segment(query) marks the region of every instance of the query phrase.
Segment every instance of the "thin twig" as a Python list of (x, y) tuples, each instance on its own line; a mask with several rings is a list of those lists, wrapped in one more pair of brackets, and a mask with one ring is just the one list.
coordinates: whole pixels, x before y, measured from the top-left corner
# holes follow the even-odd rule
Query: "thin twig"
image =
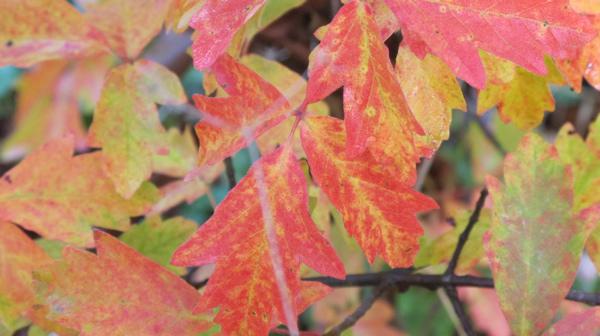
[[(404, 286), (408, 287), (412, 286), (421, 287), (433, 290), (447, 286), (460, 287), (494, 288), (494, 284), (493, 279), (484, 277), (449, 275), (442, 274), (434, 275), (426, 274), (410, 273), (405, 269), (395, 269), (390, 271), (374, 273), (357, 274), (349, 275), (343, 280), (330, 277), (315, 277), (305, 278), (302, 280), (320, 282), (331, 287), (358, 287), (377, 286), (384, 282), (388, 282), (395, 286)], [(593, 293), (571, 290), (565, 298), (571, 301), (579, 302), (594, 306), (600, 306), (600, 293)]]
[(453, 286), (444, 286), (444, 291), (448, 297), (448, 298), (451, 303), (455, 313), (460, 322), (462, 329), (467, 336), (474, 336), (476, 335), (472, 326), (470, 319), (465, 310), (458, 296), (456, 288)]
[(350, 328), (356, 324), (360, 318), (364, 316), (373, 305), (377, 299), (378, 299), (386, 293), (392, 288), (391, 284), (384, 282), (375, 288), (373, 292), (367, 298), (363, 300), (359, 307), (351, 314), (344, 319), (341, 323), (337, 325), (327, 332), (322, 335), (325, 336), (336, 336), (341, 335), (343, 331)]
[(478, 115), (474, 113), (469, 112), (470, 117), (474, 120), (483, 133), (485, 137), (503, 157), (508, 153), (507, 152), (493, 132), (492, 132)]
[(471, 215), (469, 219), (468, 223), (466, 227), (460, 235), (455, 249), (446, 269), (445, 274), (448, 275), (454, 274), (461, 254), (464, 247), (474, 226), (479, 219), (480, 214), (483, 207), (488, 194), (487, 188), (483, 188), (477, 201), (475, 209)]

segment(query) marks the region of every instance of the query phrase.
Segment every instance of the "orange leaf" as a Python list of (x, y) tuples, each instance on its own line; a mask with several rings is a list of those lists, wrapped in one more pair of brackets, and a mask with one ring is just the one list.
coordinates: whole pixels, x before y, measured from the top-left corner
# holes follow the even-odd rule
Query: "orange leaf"
[(26, 312), (34, 302), (35, 298), (31, 272), (52, 261), (51, 258), (26, 235), (22, 231), (12, 224), (7, 222), (0, 222), (0, 333), (3, 329), (2, 326), (6, 327), (10, 331), (14, 331), (27, 323), (23, 318)]
[[(200, 141), (199, 161), (201, 165), (206, 164), (213, 165), (232, 155), (269, 129), (277, 125), (287, 117), (286, 113), (291, 113), (291, 107), (287, 100), (276, 88), (247, 67), (238, 62), (228, 55), (224, 55), (217, 60), (211, 69), (218, 81), (230, 96), (214, 98), (200, 95), (193, 96), (197, 108), (203, 115), (203, 120), (196, 125), (196, 132)], [(298, 90), (302, 89), (300, 83)]]
[(106, 335), (196, 335), (209, 327), (206, 316), (193, 315), (192, 310), (199, 297), (198, 292), (179, 277), (143, 256), (117, 239), (97, 230), (94, 234), (98, 255), (67, 246), (63, 251), (63, 259), (41, 269), (34, 274), (38, 283), (38, 302), (34, 307), (33, 316), (35, 320), (48, 321), (77, 331), (83, 336)]
[(569, 0), (528, 0), (508, 1), (486, 0), (482, 1), (460, 0), (384, 0), (398, 18), (402, 27), (407, 29), (425, 43), (430, 52), (443, 59), (458, 76), (478, 88), (483, 88), (486, 82), (486, 77), (479, 53), (480, 49), (512, 61), (537, 74), (544, 75), (547, 71), (543, 56), (548, 55), (558, 59), (570, 58), (576, 55), (577, 51), (595, 35), (589, 28), (589, 21), (586, 16), (574, 12), (569, 6)]
[(302, 127), (302, 142), (308, 158), (312, 174), (317, 182), (343, 216), (346, 228), (362, 248), (371, 263), (377, 254), (393, 267), (404, 267), (412, 265), (419, 247), (419, 239), (424, 233), (415, 216), (416, 213), (437, 208), (436, 203), (431, 199), (415, 191), (411, 187), (387, 172), (387, 168), (378, 163), (368, 151), (356, 158), (349, 158), (344, 149), (346, 139), (343, 123), (339, 120), (329, 117), (310, 117)]
[(264, 335), (279, 322), (285, 322), (293, 330), (297, 314), (311, 303), (328, 292), (327, 287), (316, 283), (302, 283), (299, 278), (300, 263), (304, 263), (321, 273), (340, 278), (344, 276), (344, 270), (333, 249), (317, 229), (308, 212), (308, 199), (305, 177), (288, 143), (255, 162), (246, 176), (226, 197), (216, 209), (214, 214), (197, 232), (193, 237), (175, 252), (173, 263), (180, 266), (199, 265), (216, 262), (215, 272), (210, 279), (196, 311), (200, 312), (214, 307), (220, 306), (215, 322), (220, 323), (224, 334)]
[(55, 59), (81, 57), (104, 51), (104, 36), (85, 20), (84, 16), (66, 1), (46, 0), (1, 0), (0, 5), (0, 12), (2, 16), (0, 23), (0, 66), (10, 65), (22, 67), (27, 67), (46, 60)]
[(101, 167), (102, 158), (100, 151), (73, 157), (73, 137), (66, 137), (49, 142), (28, 156), (17, 166), (5, 174), (0, 181), (0, 219), (14, 222), (47, 238), (61, 240), (83, 246), (93, 245), (91, 226), (103, 227), (118, 230), (126, 230), (130, 224), (129, 217), (140, 215), (150, 208), (151, 203), (156, 196), (156, 189), (150, 184), (145, 184), (136, 195), (129, 200), (125, 200), (115, 192), (113, 184), (104, 173)]
[(424, 135), (423, 131), (411, 113), (402, 93), (402, 88), (395, 75), (389, 59), (388, 50), (381, 39), (379, 30), (373, 18), (370, 6), (359, 1), (352, 1), (342, 7), (330, 25), (321, 43), (311, 55), (308, 73), (309, 77), (306, 102), (310, 103), (323, 99), (340, 87), (344, 85), (344, 112), (348, 142), (346, 150), (350, 157), (357, 157), (368, 149), (379, 162), (389, 166), (396, 171), (396, 179), (411, 181), (415, 174), (415, 165), (421, 154), (415, 146), (416, 135)]

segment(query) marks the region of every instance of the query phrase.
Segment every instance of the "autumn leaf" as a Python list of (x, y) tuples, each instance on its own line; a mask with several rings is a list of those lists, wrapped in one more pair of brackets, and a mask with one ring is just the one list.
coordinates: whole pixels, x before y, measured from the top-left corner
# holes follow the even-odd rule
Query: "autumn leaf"
[(544, 76), (537, 75), (511, 63), (494, 57), (484, 53), (482, 57), (488, 76), (488, 84), (479, 92), (477, 112), (483, 114), (490, 109), (497, 106), (502, 122), (512, 122), (520, 128), (525, 130), (533, 128), (539, 125), (543, 119), (545, 111), (553, 112), (555, 108), (554, 98), (550, 89), (549, 84), (565, 84), (564, 79), (550, 58), (546, 58), (546, 65), (549, 73)]
[(94, 119), (89, 131), (88, 139), (91, 146), (102, 147), (103, 169), (113, 182), (118, 192), (126, 198), (131, 197), (143, 182), (149, 178), (154, 168), (154, 156), (169, 155), (169, 138), (160, 122), (155, 103), (162, 104), (180, 104), (185, 102), (185, 94), (177, 76), (159, 64), (143, 60), (132, 64), (124, 64), (112, 69), (109, 73), (94, 115)]
[(600, 1), (596, 0), (570, 0), (570, 6), (576, 11), (581, 13), (596, 14), (594, 15), (600, 14)]
[[(211, 69), (218, 81), (229, 96), (216, 98), (200, 95), (194, 95), (193, 98), (199, 111), (203, 114), (203, 120), (196, 125), (196, 132), (200, 142), (199, 161), (200, 165), (206, 164), (213, 165), (232, 155), (259, 136), (285, 119), (292, 111), (287, 99), (276, 88), (247, 67), (226, 54), (217, 60)], [(301, 81), (296, 89), (301, 90)]]
[(579, 211), (575, 206), (572, 169), (560, 161), (556, 148), (548, 145), (537, 135), (531, 134), (524, 137), (516, 151), (506, 157), (504, 165), (505, 185), (493, 177), (486, 178), (493, 204), (492, 220), (489, 231), (484, 238), (485, 247), (492, 269), (495, 286), (502, 308), (514, 334), (519, 335), (539, 334), (550, 323), (560, 304), (573, 283), (583, 247), (590, 230), (598, 219), (597, 210)]
[(546, 336), (567, 336), (590, 335), (598, 334), (600, 330), (600, 307), (591, 307), (580, 313), (574, 313), (566, 316), (549, 328), (543, 335)]
[(161, 29), (167, 14), (171, 0), (132, 0), (125, 1), (119, 0), (97, 0), (84, 2), (85, 16), (87, 20), (103, 33), (106, 38), (107, 43), (114, 52), (122, 58), (128, 60), (134, 60), (142, 50)]
[(211, 0), (205, 0), (203, 5), (190, 20), (190, 26), (196, 30), (196, 37), (192, 47), (193, 53), (194, 65), (197, 69), (202, 70), (209, 68), (215, 63), (220, 56), (224, 54), (235, 34), (260, 8), (265, 2), (265, 0), (235, 0), (231, 1)]
[(448, 139), (453, 108), (466, 111), (466, 103), (459, 85), (454, 75), (445, 63), (437, 57), (430, 54), (423, 59), (419, 59), (408, 47), (401, 45), (396, 58), (396, 70), (404, 95), (413, 114), (425, 131), (426, 135), (416, 137), (417, 146), (423, 150), (427, 157), (432, 155), (438, 148), (444, 140)]
[(25, 158), (21, 163), (0, 178), (0, 219), (13, 222), (46, 238), (62, 240), (77, 245), (89, 247), (93, 244), (91, 228), (93, 226), (123, 231), (130, 227), (130, 217), (141, 215), (150, 208), (153, 200), (157, 198), (156, 188), (150, 184), (144, 184), (132, 198), (127, 200), (117, 194), (112, 183), (101, 169), (102, 153), (96, 152), (72, 157), (74, 140), (71, 136), (51, 141)]
[(301, 129), (302, 142), (308, 158), (312, 174), (319, 185), (342, 215), (348, 232), (356, 239), (371, 263), (378, 254), (392, 267), (404, 267), (411, 266), (419, 248), (418, 240), (424, 233), (416, 217), (416, 213), (438, 208), (436, 203), (431, 199), (413, 190), (410, 184), (405, 184), (394, 176), (389, 175), (386, 167), (377, 163), (369, 151), (356, 158), (350, 158), (344, 149), (346, 142), (346, 136), (342, 121), (329, 117), (313, 117), (307, 119)]
[(171, 128), (167, 130), (164, 140), (168, 149), (167, 155), (160, 153), (152, 157), (152, 164), (154, 172), (174, 177), (183, 177), (196, 167), (197, 159), (196, 157), (198, 149), (194, 137), (190, 128), (185, 128), (182, 133), (176, 128)]
[[(557, 62), (557, 65), (571, 86), (578, 92), (580, 92), (582, 87), (582, 78), (585, 78), (588, 83), (596, 89), (600, 89), (600, 56), (600, 36), (597, 35), (594, 39), (587, 43), (576, 57), (572, 59), (561, 60)], [(592, 27), (596, 32), (600, 31), (600, 17), (594, 16), (592, 19)], [(600, 2), (596, 5), (600, 10)]]
[(183, 243), (193, 234), (197, 227), (195, 223), (182, 217), (175, 217), (164, 221), (158, 216), (147, 217), (141, 224), (135, 225), (129, 230), (120, 236), (120, 240), (155, 262), (164, 267), (179, 275), (185, 274), (188, 270), (170, 265), (171, 258), (176, 248)]
[[(559, 154), (560, 160), (565, 163), (571, 165), (574, 177), (574, 200), (576, 209), (581, 210), (600, 205), (600, 195), (598, 191), (600, 187), (600, 142), (597, 141), (600, 134), (600, 119), (597, 119), (590, 128), (590, 132), (585, 142), (575, 131), (573, 125), (569, 124), (565, 124), (558, 133), (555, 144)], [(600, 228), (596, 228), (592, 233), (586, 243), (586, 249), (590, 257), (596, 266), (600, 266)]]
[(4, 14), (0, 24), (0, 66), (11, 65), (21, 67), (28, 67), (46, 60), (83, 57), (106, 51), (104, 36), (87, 21), (82, 14), (66, 1), (44, 0), (2, 0), (0, 4), (0, 13)]
[(482, 50), (511, 61), (538, 75), (545, 75), (548, 70), (544, 61), (544, 56), (549, 55), (557, 59), (565, 59), (574, 57), (580, 48), (594, 36), (594, 31), (590, 29), (589, 21), (586, 16), (575, 12), (569, 7), (569, 0), (480, 1), (460, 0), (384, 0), (398, 18), (403, 29), (416, 35), (417, 39), (423, 41), (430, 52), (444, 60), (456, 75), (475, 87), (481, 89), (486, 85), (486, 74), (478, 51)]
[(35, 300), (35, 296), (31, 272), (50, 262), (51, 260), (40, 247), (39, 247), (23, 232), (14, 225), (7, 222), (0, 222), (0, 335), (4, 327), (7, 331), (7, 335), (24, 326), (27, 325), (26, 313), (33, 304)]
[(388, 56), (388, 51), (380, 37), (379, 30), (372, 16), (372, 9), (361, 1), (351, 1), (342, 7), (333, 20), (320, 44), (311, 54), (308, 72), (309, 78), (307, 92), (306, 103), (312, 103), (323, 99), (340, 87), (344, 86), (344, 112), (348, 142), (346, 148), (347, 154), (351, 157), (358, 157), (368, 149), (378, 161), (394, 170), (395, 179), (406, 181), (413, 179), (415, 174), (415, 164), (421, 156), (415, 144), (415, 137), (425, 134), (411, 113), (402, 93), (402, 88), (396, 77)]
[(327, 287), (317, 283), (304, 283), (299, 280), (299, 266), (303, 263), (321, 273), (339, 278), (344, 277), (344, 270), (333, 249), (316, 228), (308, 212), (308, 197), (304, 175), (288, 144), (256, 161), (246, 176), (232, 189), (207, 222), (203, 224), (193, 237), (177, 250), (172, 261), (174, 265), (183, 266), (201, 265), (216, 262), (216, 268), (195, 311), (200, 312), (219, 306), (215, 321), (221, 325), (223, 334), (264, 335), (279, 322), (284, 322), (293, 330), (297, 314), (328, 292)]
[(78, 331), (82, 336), (103, 335), (196, 335), (210, 326), (205, 315), (193, 315), (192, 309), (199, 297), (198, 292), (183, 280), (106, 233), (95, 231), (94, 236), (98, 255), (71, 247), (66, 247), (63, 251), (63, 259), (38, 270), (34, 274), (37, 284), (37, 294), (38, 300), (33, 312), (34, 321), (41, 320)]
[[(449, 231), (434, 239), (427, 239), (423, 238), (421, 241), (421, 247), (415, 260), (415, 267), (425, 267), (449, 262), (455, 249), (460, 235), (464, 230), (468, 224), (471, 213), (466, 211), (461, 211), (453, 218), (456, 226)], [(482, 240), (484, 233), (489, 229), (490, 217), (490, 211), (483, 208), (477, 223), (473, 228), (467, 241), (463, 247), (463, 252), (457, 266), (456, 272), (460, 274), (468, 273), (478, 264), (485, 254), (483, 247)]]

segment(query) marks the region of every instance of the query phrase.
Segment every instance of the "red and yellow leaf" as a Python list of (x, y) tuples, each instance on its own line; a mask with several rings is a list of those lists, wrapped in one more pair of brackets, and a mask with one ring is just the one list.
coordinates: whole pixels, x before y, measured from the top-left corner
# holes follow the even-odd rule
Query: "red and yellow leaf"
[(552, 112), (555, 108), (554, 98), (550, 89), (549, 84), (565, 84), (564, 79), (550, 58), (546, 59), (547, 74), (543, 76), (538, 75), (507, 61), (482, 53), (482, 57), (488, 78), (488, 83), (479, 93), (477, 110), (480, 115), (496, 106), (503, 123), (512, 122), (518, 127), (525, 130), (534, 128), (540, 124), (546, 111)]
[(396, 60), (396, 71), (403, 91), (411, 111), (424, 130), (426, 134), (416, 138), (417, 146), (428, 156), (432, 155), (438, 148), (444, 140), (448, 139), (453, 108), (466, 111), (466, 104), (460, 87), (454, 75), (445, 63), (435, 56), (430, 54), (421, 59), (405, 46), (400, 46)]
[(281, 321), (294, 330), (297, 315), (311, 303), (329, 292), (322, 284), (301, 282), (298, 274), (301, 262), (321, 273), (340, 278), (344, 276), (344, 270), (333, 249), (315, 226), (308, 212), (308, 198), (305, 177), (288, 144), (256, 161), (247, 174), (216, 209), (214, 214), (197, 232), (192, 238), (177, 250), (172, 263), (181, 266), (199, 265), (216, 262), (215, 272), (211, 277), (196, 310), (200, 312), (215, 307), (220, 307), (215, 319), (225, 334), (264, 335)]
[[(582, 87), (582, 78), (586, 79), (588, 83), (598, 90), (600, 87), (600, 36), (597, 35), (594, 39), (587, 43), (577, 56), (572, 59), (562, 60), (557, 63), (560, 69), (567, 79), (569, 83), (576, 91), (580, 92)], [(595, 15), (592, 19), (592, 26), (595, 31), (600, 31), (600, 17)], [(600, 8), (600, 2), (597, 6)]]
[(0, 335), (3, 329), (10, 331), (9, 335), (16, 330), (26, 325), (28, 321), (24, 317), (29, 309), (35, 303), (35, 295), (33, 285), (32, 272), (38, 269), (51, 261), (50, 257), (39, 247), (23, 232), (11, 223), (5, 222), (0, 222)]
[(97, 30), (71, 5), (67, 1), (45, 0), (1, 0), (0, 5), (0, 12), (4, 18), (0, 22), (0, 66), (13, 65), (11, 66), (27, 67), (46, 60), (82, 57), (105, 51), (104, 36)]
[(203, 120), (196, 125), (196, 132), (200, 141), (199, 161), (201, 165), (206, 164), (213, 165), (232, 155), (262, 134), (282, 121), (292, 112), (288, 100), (275, 87), (248, 68), (227, 55), (223, 55), (216, 62), (211, 69), (217, 80), (229, 96), (216, 98), (199, 95), (193, 97), (197, 108), (203, 115)]
[(321, 100), (340, 87), (344, 86), (344, 111), (348, 143), (346, 147), (347, 154), (351, 157), (358, 157), (368, 149), (378, 161), (394, 170), (396, 174), (395, 178), (405, 181), (413, 179), (415, 172), (415, 164), (421, 156), (415, 142), (417, 136), (425, 134), (411, 113), (402, 92), (402, 88), (395, 74), (389, 59), (388, 50), (382, 40), (370, 6), (360, 1), (351, 1), (342, 7), (333, 20), (320, 44), (311, 54), (308, 72), (309, 78), (306, 102), (311, 103)]
[(25, 158), (20, 164), (5, 174), (0, 181), (0, 219), (14, 222), (47, 238), (61, 240), (77, 245), (89, 247), (93, 244), (91, 227), (95, 226), (124, 231), (130, 227), (130, 217), (141, 215), (150, 208), (152, 202), (157, 196), (156, 189), (150, 184), (144, 184), (132, 198), (127, 200), (117, 194), (112, 183), (101, 168), (102, 156), (101, 152), (96, 152), (73, 157), (73, 137), (52, 140)]
[(122, 58), (129, 60), (135, 59), (142, 50), (161, 29), (172, 1), (170, 0), (97, 0), (93, 1), (87, 1), (84, 6), (85, 8), (85, 17), (99, 30), (103, 33), (110, 48), (118, 55)]
[(591, 307), (582, 312), (574, 313), (566, 316), (556, 323), (543, 334), (545, 336), (568, 336), (591, 335), (597, 335), (600, 330), (600, 307)]
[(139, 61), (133, 64), (125, 64), (113, 69), (108, 73), (105, 85), (94, 115), (94, 119), (89, 131), (89, 141), (91, 146), (102, 147), (103, 169), (112, 180), (118, 192), (126, 198), (131, 197), (143, 182), (149, 178), (153, 170), (154, 156), (169, 154), (169, 138), (160, 122), (155, 103), (162, 104), (176, 104), (185, 102), (185, 94), (177, 76), (162, 66), (149, 61)]
[(196, 335), (210, 326), (205, 315), (193, 315), (192, 310), (199, 297), (198, 292), (183, 280), (106, 233), (96, 231), (94, 235), (98, 255), (71, 247), (66, 247), (63, 251), (63, 259), (36, 271), (37, 291), (38, 301), (32, 314), (35, 320), (47, 321), (47, 325), (54, 324), (76, 330), (81, 336), (105, 335)]
[(375, 256), (380, 255), (391, 267), (406, 267), (412, 265), (419, 248), (419, 239), (424, 232), (416, 217), (416, 213), (437, 208), (435, 201), (413, 190), (411, 186), (389, 174), (387, 168), (377, 162), (369, 151), (355, 158), (350, 158), (345, 150), (346, 136), (342, 121), (329, 117), (313, 117), (306, 119), (302, 129), (302, 142), (309, 161), (311, 172), (316, 181), (342, 215), (348, 232), (357, 240), (370, 262), (374, 261)]
[(492, 0), (475, 1), (467, 0), (384, 0), (398, 18), (403, 29), (408, 30), (408, 34), (415, 34), (417, 39), (424, 41), (430, 52), (443, 59), (458, 76), (477, 88), (483, 88), (486, 82), (486, 76), (479, 52), (483, 50), (511, 61), (538, 75), (547, 74), (544, 58), (547, 54), (557, 59), (573, 58), (580, 48), (594, 36), (586, 16), (575, 12), (569, 7), (569, 0), (557, 0), (553, 1), (541, 0), (502, 1)]
[(213, 0), (205, 0), (204, 4), (200, 9), (192, 18), (189, 25), (196, 30), (196, 37), (192, 47), (193, 53), (194, 65), (197, 69), (202, 70), (209, 68), (217, 61), (219, 57), (225, 53), (236, 32), (263, 6), (266, 0), (235, 0), (231, 1)]
[(487, 177), (487, 183), (493, 203), (492, 224), (484, 239), (487, 254), (492, 268), (494, 281), (502, 309), (515, 335), (532, 335), (542, 332), (552, 320), (559, 306), (573, 283), (585, 241), (592, 227), (598, 219), (598, 210), (580, 211), (575, 207), (572, 169), (560, 161), (556, 148), (547, 144), (538, 136), (531, 134), (524, 137), (516, 151), (506, 157), (504, 165), (504, 184), (492, 177)]

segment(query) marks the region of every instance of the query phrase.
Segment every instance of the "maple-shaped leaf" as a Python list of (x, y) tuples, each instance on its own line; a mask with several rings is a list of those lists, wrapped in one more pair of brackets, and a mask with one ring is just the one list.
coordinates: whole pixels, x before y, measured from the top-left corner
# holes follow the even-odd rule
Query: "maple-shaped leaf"
[[(433, 239), (422, 239), (421, 243), (421, 247), (415, 261), (415, 267), (426, 267), (449, 262), (456, 247), (460, 234), (465, 230), (472, 212), (462, 211), (453, 217), (456, 224), (451, 230)], [(482, 240), (484, 233), (489, 229), (490, 213), (488, 209), (482, 209), (477, 223), (473, 228), (468, 239), (463, 248), (463, 253), (459, 259), (456, 271), (459, 274), (464, 274), (469, 272), (478, 264), (485, 254), (483, 247)]]
[(398, 18), (403, 28), (424, 42), (430, 52), (444, 60), (458, 76), (477, 88), (483, 88), (486, 82), (484, 67), (478, 51), (482, 50), (511, 61), (539, 75), (545, 74), (547, 70), (544, 60), (546, 54), (558, 59), (572, 58), (582, 46), (594, 36), (586, 16), (575, 12), (569, 7), (569, 0), (533, 0), (509, 1), (485, 0), (481, 1), (461, 0), (384, 0)]
[(177, 250), (172, 263), (181, 266), (199, 265), (216, 262), (215, 272), (211, 277), (196, 310), (200, 312), (218, 306), (219, 311), (215, 319), (225, 334), (264, 335), (279, 322), (284, 322), (293, 330), (297, 314), (317, 299), (325, 295), (327, 288), (316, 283), (300, 282), (299, 273), (300, 262), (321, 273), (339, 278), (344, 277), (344, 269), (333, 249), (317, 229), (308, 212), (308, 199), (305, 177), (290, 147), (286, 144), (255, 162), (247, 174), (215, 210), (213, 216), (201, 226), (194, 236)]
[[(574, 178), (574, 189), (575, 205), (576, 209), (581, 210), (595, 206), (600, 205), (600, 193), (598, 193), (600, 186), (600, 142), (597, 141), (600, 134), (600, 119), (598, 119), (591, 125), (588, 137), (585, 142), (575, 131), (574, 126), (568, 123), (563, 126), (557, 135), (555, 145), (557, 148), (561, 161), (572, 166)], [(589, 237), (586, 243), (586, 249), (590, 257), (596, 266), (600, 267), (600, 228), (596, 228)]]
[(373, 262), (375, 256), (380, 255), (391, 267), (405, 267), (411, 265), (419, 248), (419, 239), (424, 232), (416, 217), (416, 213), (437, 208), (435, 201), (413, 190), (411, 184), (405, 184), (395, 176), (389, 174), (386, 167), (378, 163), (369, 151), (356, 158), (350, 158), (345, 150), (346, 136), (342, 121), (329, 117), (312, 117), (307, 119), (301, 130), (302, 142), (309, 161), (311, 172), (316, 181), (342, 215), (348, 232), (355, 238), (367, 256), (369, 262)]
[(228, 97), (211, 97), (200, 95), (194, 95), (193, 98), (199, 111), (203, 114), (203, 120), (196, 125), (196, 130), (200, 143), (199, 160), (201, 165), (206, 164), (213, 165), (232, 155), (269, 129), (275, 126), (286, 118), (287, 114), (292, 112), (288, 100), (272, 85), (257, 74), (228, 55), (223, 55), (215, 63), (211, 69), (219, 83), (229, 95)]
[(480, 115), (497, 105), (500, 118), (505, 122), (512, 122), (520, 128), (525, 130), (533, 128), (540, 124), (546, 111), (552, 112), (555, 108), (555, 102), (549, 84), (564, 84), (564, 79), (550, 58), (546, 58), (546, 63), (548, 74), (541, 76), (533, 73), (508, 61), (501, 60), (483, 52), (482, 56), (488, 77), (488, 84), (479, 92), (477, 110)]
[(37, 285), (37, 302), (32, 313), (34, 321), (45, 321), (47, 325), (57, 325), (75, 330), (82, 336), (103, 335), (196, 335), (210, 326), (205, 315), (193, 315), (192, 310), (199, 297), (198, 292), (183, 280), (106, 233), (95, 231), (94, 236), (98, 255), (71, 247), (66, 247), (63, 251), (63, 258), (41, 269), (36, 270), (34, 274)]
[(177, 274), (184, 275), (187, 270), (169, 265), (173, 253), (177, 247), (183, 243), (196, 231), (197, 227), (195, 223), (182, 217), (171, 218), (164, 221), (158, 216), (147, 217), (140, 225), (135, 225), (129, 230), (119, 237), (121, 241), (162, 266), (167, 268)]
[(311, 54), (308, 72), (309, 76), (306, 103), (322, 100), (340, 87), (344, 86), (344, 112), (348, 142), (346, 148), (349, 157), (356, 157), (369, 150), (377, 160), (395, 170), (397, 179), (407, 181), (413, 179), (415, 172), (415, 164), (421, 155), (415, 144), (415, 137), (425, 134), (411, 113), (402, 92), (402, 88), (390, 63), (388, 51), (380, 36), (379, 30), (373, 18), (370, 6), (360, 1), (352, 1), (342, 7), (333, 20), (320, 44)]
[(126, 1), (118, 0), (98, 0), (94, 1), (83, 1), (84, 13), (85, 17), (99, 30), (103, 33), (109, 46), (116, 54), (125, 59), (132, 60), (136, 58), (142, 50), (161, 29), (170, 6), (172, 0), (130, 0)]
[(540, 333), (547, 327), (574, 281), (584, 243), (592, 227), (597, 223), (600, 211), (594, 208), (581, 211), (575, 207), (573, 173), (571, 167), (561, 162), (555, 147), (546, 144), (543, 139), (534, 134), (529, 134), (523, 138), (515, 153), (507, 155), (504, 164), (504, 185), (494, 177), (488, 177), (487, 182), (493, 205), (492, 221), (484, 242), (493, 273), (494, 282), (501, 306), (514, 334), (519, 335), (531, 335)]
[[(582, 78), (585, 78), (588, 83), (598, 90), (600, 87), (600, 36), (598, 35), (593, 39), (584, 46), (576, 57), (572, 59), (560, 60), (556, 64), (569, 82), (569, 83), (576, 91), (580, 92), (582, 87)], [(592, 19), (592, 26), (595, 31), (600, 31), (600, 17), (594, 16)], [(598, 8), (600, 8), (600, 4), (597, 4)]]
[(466, 103), (459, 85), (454, 75), (445, 63), (434, 55), (426, 55), (424, 59), (419, 59), (408, 47), (401, 45), (396, 58), (396, 70), (402, 89), (412, 113), (425, 131), (426, 135), (416, 137), (417, 146), (422, 148), (427, 156), (433, 154), (444, 140), (448, 139), (453, 108), (466, 111)]
[(72, 58), (88, 56), (105, 50), (103, 35), (97, 30), (71, 5), (66, 1), (44, 0), (2, 0), (0, 4), (0, 13), (4, 14), (0, 24), (0, 66), (13, 65), (11, 66), (27, 67), (39, 62), (52, 59)]
[(190, 20), (190, 26), (196, 30), (194, 42), (192, 46), (194, 65), (197, 69), (202, 70), (211, 67), (217, 60), (220, 56), (224, 54), (236, 32), (248, 21), (265, 2), (265, 0), (235, 0), (231, 1), (213, 0), (206, 0), (203, 5)]
[(35, 301), (35, 297), (32, 279), (32, 271), (33, 271), (52, 261), (50, 257), (45, 254), (43, 250), (34, 243), (26, 234), (11, 223), (0, 221), (0, 334), (2, 334), (3, 327), (9, 331), (8, 335), (27, 324), (26, 313)]
[(157, 194), (155, 187), (150, 184), (144, 184), (134, 196), (127, 200), (116, 193), (113, 185), (102, 169), (102, 155), (99, 151), (73, 157), (73, 137), (66, 137), (53, 140), (28, 156), (18, 165), (0, 178), (0, 219), (10, 221), (50, 239), (56, 239), (83, 246), (92, 246), (93, 242), (91, 228), (93, 226), (125, 231), (130, 226), (130, 217), (141, 215), (149, 209)]
[(149, 178), (153, 170), (154, 156), (169, 154), (169, 141), (166, 132), (161, 124), (155, 103), (162, 104), (180, 104), (185, 102), (185, 94), (177, 76), (159, 64), (143, 60), (132, 64), (124, 64), (112, 69), (109, 73), (94, 115), (94, 119), (89, 131), (89, 141), (91, 146), (102, 147), (103, 167), (106, 173), (112, 180), (118, 192), (126, 198), (131, 197), (143, 182)]
[(564, 317), (549, 328), (542, 336), (568, 336), (591, 335), (597, 335), (600, 331), (600, 307), (592, 307), (580, 312), (572, 313)]

